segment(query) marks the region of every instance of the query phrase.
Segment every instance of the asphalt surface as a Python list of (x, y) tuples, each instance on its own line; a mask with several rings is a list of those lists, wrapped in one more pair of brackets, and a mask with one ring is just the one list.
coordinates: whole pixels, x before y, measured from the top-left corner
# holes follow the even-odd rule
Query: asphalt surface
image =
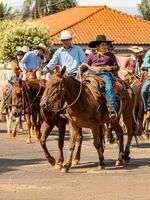
[[(105, 152), (105, 162), (107, 166), (105, 170), (98, 170), (97, 165), (98, 156), (94, 147), (91, 134), (85, 129), (84, 138), (82, 149), (82, 155), (80, 165), (71, 168), (69, 173), (64, 174), (50, 166), (45, 158), (39, 142), (33, 141), (32, 144), (26, 144), (26, 132), (18, 133), (17, 138), (10, 138), (6, 133), (6, 123), (0, 123), (0, 200), (76, 200), (150, 200), (150, 141), (145, 140), (140, 142), (139, 148), (136, 147), (134, 140), (133, 139), (131, 150), (131, 161), (127, 167), (115, 167), (114, 165), (117, 158), (118, 150), (118, 145), (106, 145)], [(47, 142), (48, 148), (56, 159), (58, 156), (57, 142), (58, 138), (57, 129), (55, 129), (49, 137)], [(68, 141), (69, 137), (68, 132), (66, 134), (64, 152), (66, 157), (68, 150)]]

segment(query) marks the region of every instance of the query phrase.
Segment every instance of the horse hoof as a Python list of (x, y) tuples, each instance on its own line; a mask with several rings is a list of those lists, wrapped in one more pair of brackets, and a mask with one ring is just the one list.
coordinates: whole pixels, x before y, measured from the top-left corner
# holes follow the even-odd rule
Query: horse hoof
[(122, 166), (123, 165), (123, 161), (117, 160), (115, 164), (115, 166)]
[(62, 163), (56, 163), (55, 168), (56, 169), (57, 169), (61, 170), (63, 166)]
[(126, 167), (130, 161), (130, 159), (126, 159), (128, 160), (124, 160), (124, 163)]
[(75, 166), (79, 164), (79, 160), (75, 159), (76, 160), (72, 160), (72, 166)]
[(62, 173), (68, 173), (69, 169), (68, 167), (63, 167), (61, 170)]
[(101, 165), (97, 168), (100, 170), (104, 170), (105, 169), (105, 165)]
[(7, 133), (7, 135), (10, 135), (11, 137), (12, 131), (13, 130), (8, 130)]
[(51, 166), (55, 166), (56, 162), (54, 157), (50, 157), (49, 160), (49, 161), (51, 165)]
[(28, 144), (30, 144), (31, 143), (31, 139), (28, 138), (26, 142)]
[(13, 131), (12, 133), (12, 137), (16, 137), (16, 132)]

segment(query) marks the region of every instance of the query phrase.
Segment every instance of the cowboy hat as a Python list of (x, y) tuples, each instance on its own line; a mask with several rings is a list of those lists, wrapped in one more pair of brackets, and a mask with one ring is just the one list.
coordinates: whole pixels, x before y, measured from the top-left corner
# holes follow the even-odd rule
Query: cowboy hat
[(138, 46), (132, 46), (129, 48), (128, 49), (135, 53), (139, 53), (143, 51), (143, 48)]
[(28, 46), (24, 46), (20, 49), (25, 53), (26, 53), (30, 50)]
[(46, 46), (40, 43), (39, 45), (35, 46), (35, 49), (42, 49), (44, 53), (47, 51)]
[(71, 32), (67, 30), (63, 30), (60, 34), (60, 37), (57, 38), (60, 40), (64, 40), (71, 39), (75, 37), (75, 35), (71, 34)]
[(101, 43), (106, 42), (104, 43), (110, 44), (112, 41), (107, 40), (105, 35), (99, 35), (97, 36), (95, 41), (91, 41), (88, 46), (91, 48), (97, 48), (95, 47)]
[(92, 50), (88, 49), (86, 49), (85, 52), (86, 55), (90, 55), (92, 52)]

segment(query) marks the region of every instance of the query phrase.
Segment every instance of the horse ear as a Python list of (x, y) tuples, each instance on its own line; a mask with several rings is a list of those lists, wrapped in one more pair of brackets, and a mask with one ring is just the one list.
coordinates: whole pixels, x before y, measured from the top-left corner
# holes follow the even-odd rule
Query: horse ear
[(66, 70), (66, 66), (65, 65), (61, 71), (60, 77), (61, 77), (65, 74)]
[(48, 71), (51, 75), (54, 74), (54, 70), (53, 70), (46, 66), (46, 67), (48, 70)]

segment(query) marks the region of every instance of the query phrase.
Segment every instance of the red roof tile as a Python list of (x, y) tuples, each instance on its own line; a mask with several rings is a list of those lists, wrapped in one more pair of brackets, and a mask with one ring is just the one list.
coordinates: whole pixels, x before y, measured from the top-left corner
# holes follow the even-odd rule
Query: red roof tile
[(66, 10), (62, 12), (41, 18), (37, 20), (39, 22), (49, 26), (49, 32), (54, 44), (59, 44), (59, 40), (57, 38), (62, 30), (67, 29), (73, 33), (78, 36), (74, 39), (74, 43), (79, 44), (88, 44), (90, 41), (95, 40), (96, 36), (100, 34), (105, 34), (108, 39), (114, 41), (114, 44), (123, 44), (150, 45), (150, 22), (137, 17), (131, 16), (116, 10), (109, 8), (105, 6), (77, 6), (77, 7)]

